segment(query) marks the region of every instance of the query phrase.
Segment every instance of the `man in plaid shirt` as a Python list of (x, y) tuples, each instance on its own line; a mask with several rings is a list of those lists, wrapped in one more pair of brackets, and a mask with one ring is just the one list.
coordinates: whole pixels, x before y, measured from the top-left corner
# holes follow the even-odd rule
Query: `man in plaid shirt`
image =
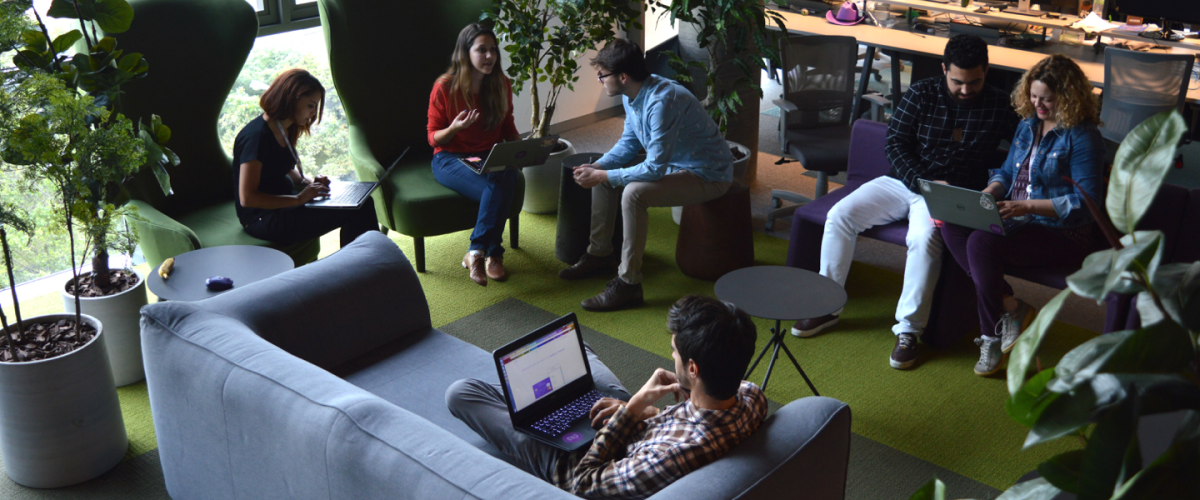
[[(1012, 138), (1019, 120), (1005, 91), (984, 84), (988, 66), (987, 44), (977, 36), (959, 34), (946, 44), (943, 65), (945, 76), (927, 79), (913, 84), (898, 104), (889, 126), (885, 151), (892, 168), (887, 175), (871, 180), (835, 204), (828, 213), (822, 243), (820, 273), (844, 285), (853, 256), (857, 235), (869, 228), (907, 218), (909, 223), (903, 287), (895, 316), (897, 323), (893, 328), (897, 341), (889, 361), (894, 369), (910, 368), (916, 360), (916, 340), (928, 321), (932, 293), (938, 279), (943, 244), (919, 189), (919, 178), (977, 190), (985, 187), (989, 168), (998, 167), (1004, 158), (996, 152), (1002, 141)], [(809, 337), (837, 323), (840, 312), (823, 317), (800, 321), (791, 329), (794, 336)]]
[[(565, 490), (585, 498), (646, 498), (674, 481), (716, 459), (754, 432), (765, 419), (767, 408), (765, 396), (756, 385), (742, 380), (754, 351), (756, 328), (749, 316), (731, 304), (695, 294), (678, 300), (668, 312), (668, 328), (671, 332), (675, 373), (659, 368), (628, 402), (604, 397), (593, 406), (590, 415), (599, 432), (589, 449), (569, 453), (544, 444), (513, 429), (501, 387), (472, 379), (458, 381), (447, 390), (447, 402), (451, 412), (501, 451), (520, 460), (535, 474)], [(587, 354), (596, 386), (624, 395), (628, 393), (588, 347)], [(652, 404), (670, 394), (680, 403), (659, 412)]]

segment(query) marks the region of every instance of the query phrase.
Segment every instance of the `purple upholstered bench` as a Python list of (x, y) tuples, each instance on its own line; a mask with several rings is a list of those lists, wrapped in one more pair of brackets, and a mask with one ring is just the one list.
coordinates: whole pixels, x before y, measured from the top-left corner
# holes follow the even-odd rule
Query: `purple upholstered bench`
[[(885, 124), (859, 119), (854, 125), (848, 162), (847, 181), (845, 186), (795, 210), (787, 260), (787, 265), (815, 271), (819, 270), (820, 250), (827, 213), (839, 201), (870, 180), (886, 174), (890, 168), (884, 152), (887, 129)], [(930, 319), (921, 341), (939, 348), (949, 346), (964, 334), (977, 332), (978, 320), (973, 282), (952, 258), (945, 254), (942, 261), (942, 271), (934, 293)], [(1189, 194), (1186, 189), (1171, 185), (1164, 185), (1154, 203), (1139, 225), (1139, 229), (1155, 229), (1164, 231), (1167, 240), (1166, 255), (1172, 256), (1172, 262), (1189, 262), (1200, 258), (1200, 232), (1182, 230), (1187, 227), (1200, 227), (1200, 188)], [(1057, 289), (1066, 289), (1066, 277), (1078, 269), (1049, 267), (1023, 267), (1008, 270), (1010, 275)], [(1104, 332), (1125, 329), (1127, 323), (1136, 319), (1131, 296), (1109, 296)], [(863, 236), (904, 246), (907, 232), (907, 219), (864, 230)]]

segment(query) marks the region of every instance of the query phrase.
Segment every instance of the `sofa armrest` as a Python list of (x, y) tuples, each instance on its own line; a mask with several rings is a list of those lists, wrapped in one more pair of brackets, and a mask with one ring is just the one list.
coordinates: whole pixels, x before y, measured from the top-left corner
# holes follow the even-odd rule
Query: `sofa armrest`
[(416, 274), (408, 260), (393, 241), (376, 231), (370, 231), (332, 255), (300, 268), (238, 288), (198, 303), (203, 309), (241, 321), (261, 337), (291, 354), (323, 368), (331, 368), (408, 334), (431, 329), (431, 321), (428, 304)]
[(132, 200), (128, 203), (136, 210), (136, 216), (126, 218), (136, 229), (138, 234), (138, 243), (146, 259), (153, 270), (166, 259), (203, 247), (199, 237), (194, 231), (145, 202), (140, 200)]
[(851, 432), (850, 408), (843, 402), (831, 398), (814, 396), (802, 398), (789, 403), (769, 417), (756, 432), (719, 459), (685, 476), (651, 497), (656, 500), (671, 499), (687, 500), (741, 498), (796, 498), (799, 491), (803, 491), (802, 498), (814, 500), (841, 500), (844, 496), (848, 467)]

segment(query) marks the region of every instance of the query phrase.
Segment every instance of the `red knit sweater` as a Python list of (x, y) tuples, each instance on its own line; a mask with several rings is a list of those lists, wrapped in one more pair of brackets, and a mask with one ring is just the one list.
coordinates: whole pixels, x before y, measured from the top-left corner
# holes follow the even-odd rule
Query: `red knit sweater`
[[(490, 151), (494, 144), (503, 141), (505, 137), (512, 137), (518, 135), (514, 120), (511, 85), (507, 77), (502, 77), (507, 91), (508, 111), (499, 126), (489, 130), (484, 127), (483, 116), (469, 127), (460, 131), (446, 144), (438, 144), (434, 139), (434, 133), (447, 128), (461, 111), (468, 108), (461, 97), (451, 97), (449, 90), (449, 79), (439, 78), (435, 83), (431, 92), (428, 111), (427, 138), (428, 142), (434, 149), (434, 154), (444, 151), (462, 153)], [(478, 103), (478, 94), (471, 96)]]

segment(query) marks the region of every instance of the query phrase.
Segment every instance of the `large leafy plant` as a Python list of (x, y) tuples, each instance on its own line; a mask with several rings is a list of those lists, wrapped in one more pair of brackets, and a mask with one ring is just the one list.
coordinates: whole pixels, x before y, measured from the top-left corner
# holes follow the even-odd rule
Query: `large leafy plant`
[[(635, 3), (623, 0), (494, 0), (493, 5), (482, 14), (481, 19), (492, 22), (500, 44), (509, 55), (510, 63), (507, 72), (512, 81), (513, 91), (519, 94), (527, 81), (530, 86), (532, 105), (532, 138), (547, 136), (560, 93), (565, 88), (574, 91), (573, 84), (579, 80), (577, 58), (587, 51), (615, 38), (614, 26), (617, 30), (640, 29), (640, 12)], [(549, 83), (550, 89), (543, 108), (538, 90), (539, 83)]]
[[(103, 33), (120, 33), (128, 30), (133, 20), (133, 10), (126, 0), (53, 0), (47, 12), (48, 17), (78, 19), (80, 28), (52, 38), (40, 14), (32, 7), (31, 0), (9, 0), (14, 13), (32, 12), (37, 25), (22, 32), (13, 61), (19, 73), (53, 75), (69, 93), (52, 95), (79, 98), (84, 108), (94, 106), (104, 111), (86, 115), (85, 123), (96, 138), (117, 133), (125, 134), (140, 144), (134, 145), (121, 138), (115, 143), (134, 147), (142, 161), (135, 164), (79, 156), (73, 157), (63, 156), (61, 164), (78, 166), (79, 168), (42, 168), (42, 172), (58, 189), (72, 191), (62, 196), (71, 203), (72, 217), (63, 220), (69, 223), (73, 218), (82, 224), (88, 238), (88, 252), (92, 255), (93, 283), (103, 291), (109, 287), (109, 250), (120, 250), (120, 241), (113, 239), (117, 221), (124, 215), (134, 216), (122, 208), (129, 197), (121, 185), (145, 164), (152, 169), (164, 193), (172, 192), (166, 166), (179, 164), (178, 156), (164, 145), (172, 134), (156, 115), (149, 124), (139, 123), (136, 131), (121, 114), (122, 84), (147, 76), (149, 65), (140, 53), (126, 53), (117, 47), (116, 39)], [(65, 54), (81, 40), (85, 49), (71, 55)], [(10, 155), (9, 160), (18, 164), (29, 161)], [(60, 102), (51, 109), (62, 110), (65, 103)]]
[[(1059, 454), (1038, 466), (1039, 478), (1014, 485), (999, 499), (1048, 499), (1066, 490), (1082, 500), (1182, 499), (1200, 497), (1200, 353), (1197, 349), (1197, 334), (1200, 330), (1200, 262), (1166, 263), (1163, 233), (1136, 229), (1156, 195), (1175, 156), (1177, 144), (1187, 129), (1182, 117), (1175, 111), (1154, 116), (1130, 132), (1119, 148), (1109, 183), (1105, 213), (1086, 200), (1113, 248), (1089, 255), (1081, 270), (1068, 277), (1069, 287), (1050, 301), (1017, 341), (1008, 365), (1007, 380), (1010, 397), (1004, 404), (1009, 417), (1031, 428), (1023, 447), (1028, 448), (1054, 439), (1077, 438), (1085, 443), (1084, 448)], [(1137, 307), (1143, 323), (1140, 329), (1103, 334), (1078, 346), (1063, 357), (1056, 367), (1043, 370), (1027, 380), (1026, 375), (1052, 322), (1069, 293), (1099, 301), (1112, 292), (1137, 295)], [(1186, 414), (1168, 450), (1152, 462), (1144, 463), (1136, 431), (1141, 416), (1185, 410)], [(944, 485), (933, 480), (912, 498), (944, 499)]]
[[(708, 51), (708, 61), (686, 61), (676, 54), (668, 53), (668, 63), (676, 73), (674, 78), (685, 83), (695, 84), (693, 70), (703, 76), (703, 84), (707, 91), (703, 104), (724, 134), (731, 117), (751, 103), (744, 103), (740, 94), (750, 90), (762, 98), (762, 90), (758, 83), (761, 71), (768, 69), (767, 61), (782, 66), (778, 48), (778, 39), (785, 30), (783, 17), (766, 9), (766, 2), (762, 0), (646, 0), (651, 13), (666, 12), (672, 25), (679, 21), (690, 23), (696, 28), (696, 42), (699, 48)], [(779, 31), (768, 28), (768, 21), (773, 22), (779, 27)], [(757, 115), (757, 108), (755, 104), (753, 112)]]

